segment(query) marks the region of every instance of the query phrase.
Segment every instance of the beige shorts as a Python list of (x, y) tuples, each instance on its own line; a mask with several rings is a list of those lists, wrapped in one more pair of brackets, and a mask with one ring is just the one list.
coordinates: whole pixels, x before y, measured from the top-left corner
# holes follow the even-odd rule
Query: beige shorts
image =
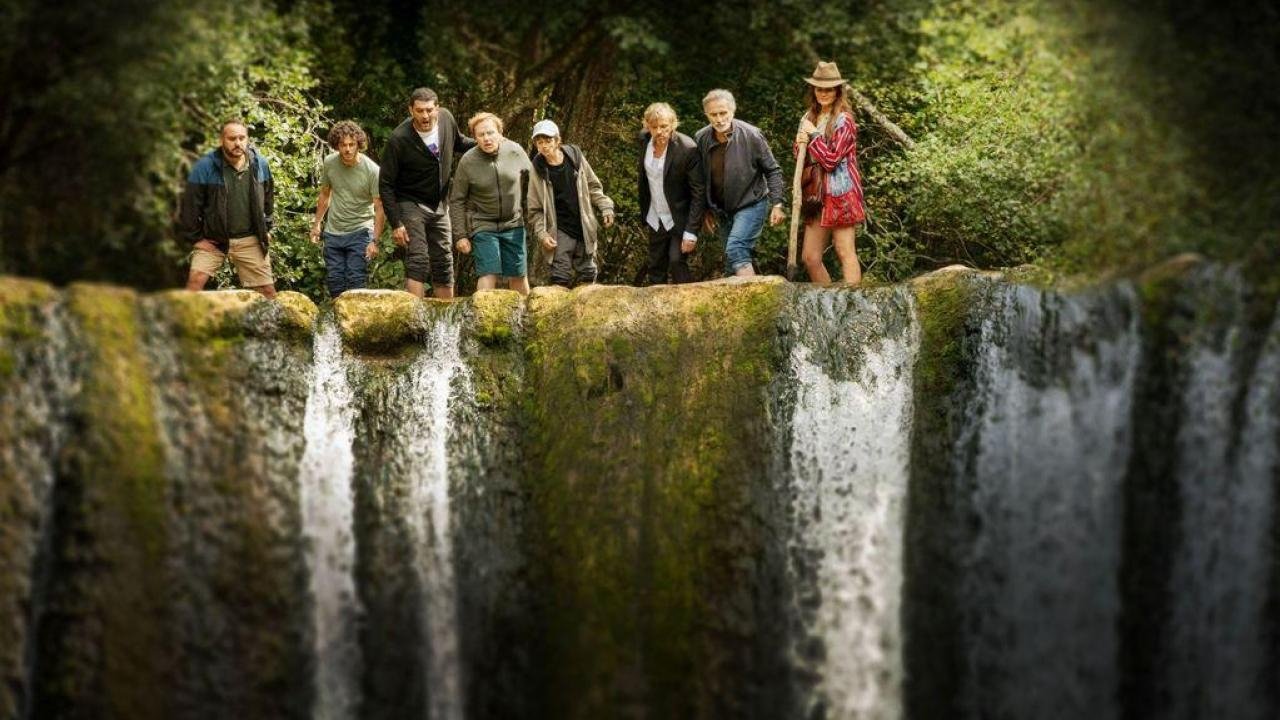
[(256, 235), (230, 239), (228, 253), (197, 248), (192, 252), (190, 271), (203, 273), (212, 276), (217, 273), (228, 256), (238, 273), (242, 287), (254, 288), (273, 284), (274, 280), (269, 257), (264, 254)]

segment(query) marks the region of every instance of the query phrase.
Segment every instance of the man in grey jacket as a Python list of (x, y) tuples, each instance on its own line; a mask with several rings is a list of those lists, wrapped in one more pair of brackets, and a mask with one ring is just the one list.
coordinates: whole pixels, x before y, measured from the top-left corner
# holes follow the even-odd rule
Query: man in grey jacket
[(741, 276), (754, 276), (751, 254), (760, 235), (767, 214), (771, 226), (784, 222), (783, 201), (784, 181), (781, 170), (761, 131), (756, 127), (735, 118), (736, 104), (732, 94), (722, 89), (714, 89), (703, 99), (703, 107), (710, 124), (698, 131), (695, 138), (700, 153), (706, 181), (707, 200), (720, 236), (725, 243), (726, 267), (729, 272)]
[(502, 136), (503, 124), (501, 119), (490, 113), (478, 113), (467, 122), (478, 145), (462, 156), (455, 173), (449, 201), (449, 208), (454, 241), (460, 253), (474, 253), (478, 290), (495, 289), (499, 274), (505, 278), (510, 289), (528, 295), (524, 222), (522, 210), (523, 188), (531, 169), (528, 156), (520, 145)]
[(533, 140), (538, 153), (532, 163), (534, 169), (528, 193), (529, 230), (545, 252), (553, 253), (550, 276), (551, 283), (565, 287), (595, 283), (597, 273), (595, 258), (599, 228), (593, 208), (601, 213), (604, 227), (612, 227), (614, 220), (614, 203), (603, 191), (602, 185), (581, 150), (575, 146), (562, 144), (558, 127), (553, 121), (544, 119), (536, 124), (533, 130)]

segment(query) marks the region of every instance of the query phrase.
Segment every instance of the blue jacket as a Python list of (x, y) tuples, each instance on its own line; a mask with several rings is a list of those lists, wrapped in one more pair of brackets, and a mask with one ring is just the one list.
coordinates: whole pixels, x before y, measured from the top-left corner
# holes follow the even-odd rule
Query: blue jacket
[[(204, 239), (212, 240), (223, 252), (228, 252), (229, 240), (227, 221), (227, 195), (222, 173), (227, 164), (219, 147), (202, 157), (191, 169), (180, 205), (178, 229), (180, 238), (192, 244)], [(266, 160), (250, 147), (247, 151), (252, 173), (250, 208), (254, 232), (266, 252), (269, 234), (273, 226), (274, 184)]]

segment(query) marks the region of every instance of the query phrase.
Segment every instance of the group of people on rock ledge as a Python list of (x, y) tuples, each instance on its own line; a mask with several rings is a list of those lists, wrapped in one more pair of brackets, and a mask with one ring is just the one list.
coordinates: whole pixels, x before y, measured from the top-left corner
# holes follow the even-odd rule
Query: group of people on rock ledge
[[(419, 87), (409, 96), (409, 116), (391, 133), (378, 165), (365, 154), (367, 134), (352, 120), (335, 123), (327, 139), (334, 151), (323, 160), (312, 241), (323, 246), (330, 296), (366, 285), (368, 261), (379, 253), (377, 241), (386, 225), (403, 254), (407, 291), (423, 298), (428, 282), (435, 298), (454, 297), (454, 250), (474, 256), (477, 289), (497, 288), (500, 277), (511, 290), (528, 293), (526, 231), (550, 266), (550, 282), (567, 287), (595, 282), (599, 228), (615, 224), (614, 206), (580, 147), (563, 142), (557, 124), (547, 118), (536, 123), (531, 134), (536, 153), (505, 137), (503, 119), (484, 111), (467, 120), (468, 136), (432, 90)], [(735, 117), (736, 103), (730, 91), (715, 88), (701, 102), (709, 124), (690, 137), (677, 131), (678, 116), (667, 102), (652, 103), (645, 111), (637, 151), (639, 204), (648, 235), (648, 274), (651, 284), (690, 282), (688, 260), (702, 227), (715, 231), (724, 244), (727, 273), (753, 276), (752, 253), (767, 218), (772, 226), (783, 222), (784, 175), (760, 129)], [(273, 184), (267, 161), (250, 145), (246, 123), (230, 119), (221, 126), (220, 147), (203, 156), (190, 171), (179, 214), (179, 233), (193, 245), (187, 289), (198, 292), (229, 258), (243, 285), (270, 297), (276, 293), (268, 250), (272, 226)], [(856, 157), (856, 129), (845, 82), (834, 62), (820, 62), (807, 82), (806, 106), (792, 151), (805, 150), (802, 259), (813, 283), (831, 282), (822, 260), (828, 246), (834, 245), (846, 283), (855, 284), (862, 278), (855, 247), (855, 228), (866, 217)]]

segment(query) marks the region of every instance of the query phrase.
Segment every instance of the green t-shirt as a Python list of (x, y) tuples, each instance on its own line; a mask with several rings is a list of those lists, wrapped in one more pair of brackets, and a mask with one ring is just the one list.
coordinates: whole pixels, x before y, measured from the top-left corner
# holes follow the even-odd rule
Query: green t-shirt
[(356, 164), (351, 168), (343, 164), (338, 153), (334, 152), (325, 158), (322, 168), (321, 187), (331, 187), (330, 202), (325, 221), (325, 231), (334, 234), (346, 234), (365, 228), (373, 228), (375, 214), (372, 201), (379, 196), (379, 166), (363, 153), (358, 155)]
[(250, 236), (254, 234), (251, 212), (251, 196), (253, 189), (252, 173), (253, 167), (251, 162), (246, 162), (243, 170), (237, 170), (228, 162), (224, 160), (223, 177), (227, 195), (227, 228), (229, 238), (238, 238)]

